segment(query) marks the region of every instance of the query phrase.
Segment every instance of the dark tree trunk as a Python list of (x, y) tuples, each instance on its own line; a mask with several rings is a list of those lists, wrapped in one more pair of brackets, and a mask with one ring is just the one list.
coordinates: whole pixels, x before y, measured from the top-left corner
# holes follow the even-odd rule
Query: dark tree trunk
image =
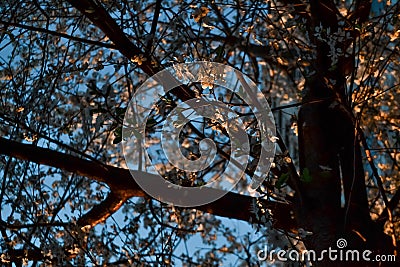
[[(299, 112), (299, 142), (301, 178), (302, 179), (300, 188), (301, 192), (298, 195), (299, 201), (297, 210), (298, 214), (297, 218), (300, 226), (314, 233), (307, 241), (309, 247), (319, 251), (335, 244), (337, 238), (340, 234), (338, 227), (340, 224), (341, 212), (341, 184), (339, 176), (338, 152), (334, 140), (336, 139), (335, 126), (333, 123), (334, 115), (329, 108), (332, 100), (323, 100), (302, 106)], [(305, 101), (319, 100), (329, 98), (328, 94), (324, 95), (320, 93), (328, 90), (315, 81), (313, 89), (305, 97)]]
[[(332, 90), (316, 79), (308, 84), (310, 88), (305, 98), (305, 102), (312, 102), (301, 107), (299, 114), (299, 142), (301, 178), (300, 185), (300, 191), (297, 195), (296, 216), (299, 226), (313, 233), (305, 241), (307, 248), (320, 252), (328, 248), (337, 249), (336, 241), (340, 238), (347, 239), (346, 249), (357, 249), (361, 252), (366, 249), (371, 250), (375, 254), (393, 254), (390, 238), (383, 233), (383, 229), (379, 228), (372, 222), (369, 211), (361, 152), (359, 142), (356, 137), (354, 121), (349, 111), (348, 113), (342, 103), (331, 94)], [(354, 262), (342, 263), (340, 265), (356, 266), (378, 266), (377, 263), (360, 262), (358, 265)], [(325, 256), (325, 261), (319, 262), (329, 266), (338, 266), (338, 262), (332, 262)], [(341, 200), (343, 186), (344, 200)]]
[[(348, 241), (345, 249), (356, 249), (361, 252), (366, 248), (377, 254), (392, 254), (393, 250), (390, 240), (372, 221), (370, 217), (361, 151), (356, 132), (356, 123), (345, 94), (345, 77), (346, 73), (343, 62), (354, 59), (341, 57), (336, 64), (329, 58), (330, 48), (327, 44), (311, 36), (317, 48), (317, 56), (313, 64), (316, 74), (307, 81), (303, 102), (307, 103), (300, 108), (298, 117), (300, 170), (303, 178), (300, 182), (300, 192), (297, 192), (297, 212), (296, 216), (299, 226), (314, 233), (305, 240), (307, 248), (320, 252), (327, 248), (337, 249), (336, 241), (340, 238), (344, 238)], [(332, 33), (338, 29), (338, 22), (333, 1), (323, 0), (321, 1), (310, 1), (312, 17), (312, 24), (311, 29), (321, 25), (325, 29), (329, 28)], [(377, 263), (356, 262), (332, 262), (326, 256), (324, 261), (315, 263), (331, 266), (377, 266)], [(346, 48), (346, 44), (337, 44), (342, 50)], [(344, 198), (342, 201), (342, 187)]]

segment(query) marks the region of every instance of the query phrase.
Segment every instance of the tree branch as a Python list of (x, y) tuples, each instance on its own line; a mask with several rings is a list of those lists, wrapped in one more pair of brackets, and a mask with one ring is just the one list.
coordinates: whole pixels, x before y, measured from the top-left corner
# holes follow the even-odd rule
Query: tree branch
[(125, 197), (121, 197), (120, 195), (115, 193), (112, 190), (108, 195), (105, 200), (104, 200), (99, 204), (95, 206), (87, 213), (80, 218), (76, 223), (80, 226), (88, 226), (91, 228), (100, 223), (105, 221), (109, 217), (117, 211), (129, 198)]
[[(128, 170), (110, 166), (106, 166), (70, 155), (30, 145), (23, 144), (0, 138), (0, 153), (20, 159), (50, 166), (75, 173), (93, 180), (107, 184), (110, 188), (111, 192), (107, 199), (100, 204), (100, 208), (94, 208), (79, 221), (84, 224), (93, 225), (104, 220), (115, 212), (129, 197), (143, 197), (148, 196), (136, 183)], [(122, 54), (131, 60), (142, 55), (148, 59), (137, 65), (147, 74), (152, 75), (159, 71), (158, 63), (133, 43), (129, 39), (115, 21), (103, 7), (91, 0), (69, 0), (69, 2), (104, 32)], [(217, 201), (196, 208), (197, 209), (220, 216), (239, 219), (248, 221), (251, 217), (253, 222), (257, 222), (257, 216), (251, 212), (254, 198), (229, 192), (222, 198)], [(291, 215), (291, 205), (283, 203), (262, 201), (271, 211), (274, 216), (274, 227), (291, 231), (296, 231), (297, 227)], [(183, 101), (193, 98), (195, 94), (184, 85), (171, 91)], [(145, 176), (150, 180), (157, 176), (148, 173), (136, 171), (135, 175)], [(174, 77), (164, 77), (168, 79)], [(216, 189), (206, 189), (212, 191)]]
[(21, 24), (19, 23), (7, 22), (0, 19), (0, 24), (28, 30), (38, 32), (40, 32), (64, 38), (74, 41), (89, 44), (111, 49), (116, 49), (115, 45), (98, 41), (92, 40), (87, 39), (73, 36), (55, 31), (50, 30), (43, 28), (36, 27), (28, 25)]
[[(89, 225), (93, 226), (105, 220), (121, 207), (125, 201), (132, 197), (151, 197), (143, 191), (132, 177), (130, 171), (126, 169), (110, 166), (106, 166), (67, 154), (36, 146), (13, 141), (0, 137), (0, 154), (7, 155), (19, 159), (58, 168), (62, 170), (71, 172), (108, 185), (111, 190), (110, 195), (101, 203), (90, 211), (79, 220), (82, 226)], [(196, 207), (195, 209), (219, 216), (247, 221), (258, 222), (258, 216), (251, 212), (253, 206), (256, 198), (235, 193), (229, 192), (226, 195), (214, 202), (204, 205)], [(292, 214), (292, 206), (285, 203), (261, 200), (265, 208), (269, 209), (273, 215), (273, 224), (275, 228), (295, 232), (297, 231), (297, 226)], [(149, 173), (138, 171), (132, 171), (136, 175), (144, 176), (148, 179), (154, 179), (158, 176)], [(215, 193), (216, 189), (206, 188), (211, 193)]]
[(393, 248), (397, 248), (396, 232), (394, 228), (392, 212), (391, 206), (387, 197), (386, 192), (383, 186), (383, 183), (376, 167), (374, 163), (373, 158), (366, 139), (364, 133), (360, 127), (359, 125), (357, 128), (357, 133), (359, 137), (364, 148), (366, 154), (367, 160), (371, 168), (373, 174), (375, 178), (380, 193), (382, 198), (385, 205), (385, 210), (387, 214), (389, 222), (390, 222), (392, 230), (392, 235), (391, 233)]
[[(136, 58), (134, 56), (144, 55), (144, 52), (138, 47), (131, 42), (126, 35), (115, 21), (103, 7), (98, 5), (94, 1), (88, 0), (68, 0), (69, 3), (77, 9), (105, 33), (109, 39), (113, 42), (119, 51), (125, 56), (130, 59)], [(159, 71), (151, 64), (151, 59), (146, 59), (148, 60), (142, 62), (139, 66), (143, 71), (151, 76)]]
[(372, 2), (371, 0), (357, 0), (355, 6), (354, 12), (351, 13), (348, 20), (356, 22), (358, 19), (358, 23), (361, 24), (365, 22), (368, 18), (370, 13)]
[(389, 202), (389, 206), (384, 209), (377, 220), (377, 221), (382, 228), (386, 222), (389, 218), (388, 210), (389, 211), (395, 210), (398, 205), (400, 201), (400, 189), (398, 189)]
[[(138, 67), (150, 76), (152, 76), (161, 70), (158, 61), (149, 54), (143, 51), (137, 46), (129, 40), (129, 39), (113, 18), (110, 15), (104, 7), (97, 5), (93, 0), (68, 0), (69, 3), (77, 9), (105, 33), (108, 38), (112, 41), (120, 52), (131, 61), (138, 57), (147, 58), (139, 64), (138, 62)], [(195, 97), (195, 94), (185, 86), (180, 86), (170, 91), (183, 101), (185, 101)], [(171, 75), (163, 77), (164, 81), (160, 84), (169, 84), (168, 81), (175, 81), (175, 78)]]

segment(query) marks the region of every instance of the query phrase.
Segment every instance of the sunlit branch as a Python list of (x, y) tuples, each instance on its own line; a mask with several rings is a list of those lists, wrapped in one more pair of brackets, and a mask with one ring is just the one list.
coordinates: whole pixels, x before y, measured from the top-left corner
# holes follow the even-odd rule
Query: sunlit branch
[[(23, 144), (0, 137), (0, 154), (11, 156), (15, 158), (54, 167), (80, 175), (99, 182), (105, 183), (110, 187), (111, 191), (109, 198), (102, 202), (101, 204), (109, 210), (108, 214), (93, 211), (97, 216), (91, 224), (102, 222), (114, 213), (123, 203), (121, 203), (132, 197), (149, 197), (138, 185), (132, 177), (130, 171), (126, 169), (110, 166), (106, 166), (70, 155), (44, 148), (38, 147), (33, 145)], [(257, 223), (259, 219), (258, 215), (252, 213), (254, 202), (256, 198), (249, 196), (228, 192), (225, 196), (211, 203), (194, 208), (219, 216), (246, 221), (252, 220), (252, 222)], [(285, 230), (295, 232), (297, 231), (297, 226), (295, 221), (291, 214), (292, 208), (290, 204), (272, 201), (260, 200), (263, 204), (265, 208), (270, 210), (273, 215), (273, 223), (274, 227)], [(155, 177), (155, 175), (139, 171), (134, 171), (134, 175), (140, 175), (151, 178)], [(83, 217), (83, 221), (88, 222), (88, 217)]]
[(374, 163), (367, 141), (361, 128), (357, 126), (357, 132), (365, 151), (367, 158), (367, 160), (371, 168), (372, 172), (374, 176), (379, 189), (379, 191), (384, 202), (386, 207), (385, 211), (386, 211), (388, 219), (391, 225), (392, 231), (392, 235), (391, 233), (393, 247), (397, 248), (396, 232), (394, 228), (392, 212), (391, 205), (387, 197), (385, 190), (383, 186), (383, 183), (380, 177), (377, 169)]
[[(78, 0), (69, 0), (70, 3), (89, 19), (94, 23), (94, 25), (101, 29), (106, 35), (115, 45), (120, 52), (131, 61), (137, 63), (137, 66), (147, 74), (151, 76), (160, 71), (159, 63), (157, 59), (153, 58), (152, 56), (141, 49), (131, 41), (103, 6), (97, 5), (94, 1), (88, 0), (76, 1)], [(194, 93), (184, 86), (180, 86), (170, 91), (183, 101), (196, 97)], [(168, 79), (176, 80), (171, 75), (164, 77), (166, 84)], [(139, 63), (138, 58), (142, 58)]]

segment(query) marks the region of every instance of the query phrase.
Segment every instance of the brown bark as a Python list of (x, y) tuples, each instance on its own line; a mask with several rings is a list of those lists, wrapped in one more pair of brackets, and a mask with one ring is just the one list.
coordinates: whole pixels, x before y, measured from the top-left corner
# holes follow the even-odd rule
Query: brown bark
[[(299, 136), (300, 166), (303, 179), (297, 197), (296, 217), (300, 226), (314, 233), (305, 240), (307, 248), (312, 248), (319, 252), (330, 247), (336, 248), (336, 239), (345, 238), (348, 242), (347, 249), (369, 249), (378, 254), (384, 252), (389, 253), (393, 251), (388, 238), (372, 221), (369, 212), (361, 153), (359, 143), (356, 137), (356, 123), (348, 104), (344, 85), (346, 72), (341, 69), (341, 65), (334, 66), (329, 56), (329, 48), (326, 43), (314, 39), (317, 49), (317, 57), (314, 63), (316, 74), (307, 81), (303, 102), (311, 102), (315, 100), (326, 100), (304, 105), (299, 109)], [(337, 11), (333, 1), (310, 1), (313, 26), (320, 25), (333, 32), (338, 28)], [(356, 14), (351, 18), (360, 22), (366, 19), (365, 14), (369, 9), (367, 2), (362, 0), (363, 12)], [(343, 183), (345, 202), (345, 207), (341, 209), (341, 182)], [(325, 259), (321, 264), (336, 266), (336, 264)], [(343, 49), (350, 44), (336, 44)], [(308, 182), (304, 178), (304, 172), (309, 173)], [(344, 58), (340, 58), (338, 63), (343, 62)], [(335, 80), (334, 84), (328, 80)], [(373, 266), (378, 263), (369, 263)], [(349, 265), (355, 266), (353, 262)]]
[[(153, 57), (148, 53), (150, 51), (143, 51), (130, 40), (116, 22), (110, 15), (104, 7), (91, 0), (68, 0), (69, 3), (78, 10), (95, 25), (104, 32), (109, 39), (115, 44), (115, 48), (119, 50), (122, 54), (130, 60), (132, 60), (136, 57), (140, 57), (147, 58), (137, 65), (140, 69), (150, 76), (152, 76), (161, 70), (157, 59)], [(171, 90), (171, 92), (183, 101), (196, 97), (195, 94), (185, 86), (181, 86)], [(175, 81), (175, 77), (169, 76), (163, 76), (164, 81), (159, 81), (163, 84), (171, 84), (171, 81)]]
[[(301, 226), (314, 233), (307, 241), (308, 247), (320, 251), (331, 246), (335, 243), (338, 232), (339, 218), (341, 217), (340, 200), (340, 185), (338, 159), (336, 148), (334, 141), (336, 138), (332, 121), (332, 115), (329, 110), (329, 101), (304, 105), (300, 108), (298, 126), (299, 124), (299, 151), (300, 167), (303, 178), (298, 195), (302, 200), (302, 204), (296, 207), (298, 221)], [(326, 88), (314, 84), (315, 91), (321, 91), (326, 90)], [(319, 97), (313, 95), (314, 90), (310, 90), (309, 97), (315, 100)]]
[[(109, 196), (97, 206), (96, 206), (78, 221), (79, 225), (84, 226), (88, 225), (93, 226), (98, 223), (102, 222), (114, 213), (127, 200), (132, 197), (149, 197), (138, 185), (132, 177), (129, 170), (112, 166), (103, 165), (60, 152), (38, 147), (33, 145), (23, 144), (0, 137), (0, 154), (11, 156), (15, 158), (54, 167), (83, 176), (96, 181), (107, 184), (111, 191)], [(212, 214), (224, 217), (247, 221), (251, 220), (255, 223), (259, 222), (256, 215), (251, 212), (251, 208), (256, 198), (229, 192), (225, 196), (214, 202), (204, 205), (196, 207), (196, 209)], [(296, 232), (298, 228), (291, 214), (293, 207), (289, 204), (262, 200), (265, 208), (270, 209), (273, 215), (273, 219), (274, 227), (292, 232)], [(156, 176), (145, 172), (135, 171), (135, 175), (139, 175), (146, 176), (151, 179)]]
[[(344, 237), (349, 241), (349, 248), (361, 249), (366, 248), (384, 252), (391, 252), (391, 247), (382, 231), (382, 224), (378, 227), (372, 222), (369, 213), (360, 148), (355, 132), (356, 125), (346, 102), (344, 87), (344, 75), (351, 73), (352, 66), (344, 68), (344, 62), (353, 62), (343, 58), (339, 59), (339, 63), (334, 70), (330, 70), (332, 63), (328, 57), (329, 49), (326, 44), (313, 40), (317, 47), (317, 58), (314, 64), (317, 75), (309, 79), (306, 86), (308, 90), (303, 99), (304, 104), (299, 110), (299, 144), (302, 181), (294, 181), (299, 185), (297, 189), (296, 217), (298, 225), (291, 218), (291, 205), (274, 202), (264, 202), (274, 215), (275, 227), (291, 231), (295, 231), (299, 226), (314, 233), (305, 240), (308, 249), (320, 251), (329, 247), (335, 247), (337, 238)], [(0, 154), (51, 166), (75, 173), (108, 185), (111, 191), (107, 198), (78, 221), (82, 225), (94, 225), (104, 220), (114, 212), (130, 197), (148, 197), (133, 180), (128, 170), (103, 165), (51, 150), (23, 144), (0, 138)], [(150, 55), (133, 44), (103, 7), (90, 0), (68, 0), (72, 5), (79, 10), (106, 34), (120, 52), (130, 59), (143, 54), (148, 60), (137, 66), (150, 76), (159, 70), (157, 64), (153, 64)], [(256, 216), (249, 211), (254, 198), (232, 193), (229, 193), (217, 201), (196, 208), (216, 215), (248, 221), (250, 217), (256, 222)], [(311, 14), (306, 13), (306, 4), (298, 0), (285, 2), (294, 3), (300, 14), (307, 18), (308, 30), (320, 24), (334, 32), (338, 27), (337, 16), (338, 12), (333, 1), (325, 0), (310, 0)], [(347, 20), (360, 24), (368, 18), (371, 2), (362, 0), (356, 3), (357, 9)], [(172, 91), (182, 100), (193, 98), (193, 93), (182, 87)], [(341, 209), (341, 182), (343, 182), (345, 201), (345, 208)], [(328, 78), (336, 80), (336, 85), (332, 87), (327, 82)], [(346, 50), (347, 43), (341, 46), (342, 50)]]
[[(343, 109), (334, 108), (340, 105), (336, 101), (329, 100), (302, 106), (299, 112), (299, 134), (300, 166), (303, 177), (298, 194), (298, 202), (296, 208), (296, 218), (301, 227), (314, 233), (305, 240), (307, 248), (314, 249), (319, 252), (330, 247), (336, 248), (336, 241), (340, 238), (344, 238), (348, 241), (347, 249), (370, 250), (375, 254), (393, 254), (393, 249), (390, 238), (383, 233), (383, 228), (372, 222), (369, 212), (361, 153), (359, 143), (355, 136), (355, 126), (354, 122)], [(330, 90), (318, 83), (312, 83), (307, 97), (321, 97), (320, 92)], [(345, 207), (341, 209), (341, 181), (343, 183), (345, 202)], [(316, 264), (337, 266), (336, 264), (327, 260)], [(304, 172), (308, 170), (311, 180), (305, 181)], [(377, 266), (378, 263), (367, 263), (363, 262), (364, 266)], [(355, 263), (348, 263), (351, 267)]]

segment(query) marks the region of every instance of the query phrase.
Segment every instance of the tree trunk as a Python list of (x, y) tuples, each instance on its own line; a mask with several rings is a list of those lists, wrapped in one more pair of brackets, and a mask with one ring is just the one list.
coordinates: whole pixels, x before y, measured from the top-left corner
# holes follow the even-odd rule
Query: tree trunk
[[(335, 244), (337, 236), (340, 234), (338, 227), (340, 223), (341, 212), (341, 185), (339, 177), (339, 172), (338, 155), (334, 140), (336, 139), (334, 131), (335, 126), (332, 122), (334, 115), (328, 108), (332, 100), (325, 100), (329, 95), (320, 94), (327, 90), (320, 84), (314, 83), (313, 87), (309, 84), (310, 88), (314, 88), (304, 97), (305, 102), (314, 102), (301, 107), (299, 113), (299, 153), (301, 176), (301, 184), (298, 196), (298, 212), (297, 216), (299, 225), (305, 229), (313, 233), (307, 240), (307, 246), (319, 252)], [(312, 100), (323, 100), (318, 102)]]
[[(302, 106), (299, 111), (299, 150), (301, 178), (300, 185), (300, 191), (297, 195), (296, 216), (299, 226), (313, 233), (305, 241), (307, 249), (314, 249), (318, 255), (327, 248), (338, 249), (336, 242), (340, 238), (346, 239), (347, 245), (344, 249), (358, 250), (361, 254), (364, 249), (372, 250), (374, 254), (393, 254), (393, 249), (389, 238), (373, 223), (369, 214), (369, 210), (360, 145), (356, 135), (356, 124), (351, 112), (337, 92), (343, 92), (342, 88), (333, 88), (325, 83), (323, 77), (317, 75), (307, 82), (308, 89), (302, 102), (309, 103)], [(324, 260), (316, 263), (331, 266), (338, 266), (338, 261), (331, 261), (327, 256)], [(358, 262), (359, 266), (378, 266), (377, 263)], [(358, 266), (353, 262), (340, 262), (340, 265)]]
[[(360, 146), (356, 136), (356, 130), (355, 120), (347, 100), (345, 85), (345, 76), (348, 70), (344, 70), (344, 62), (352, 62), (353, 58), (341, 56), (336, 63), (332, 61), (332, 48), (324, 41), (315, 37), (313, 29), (322, 26), (323, 30), (329, 29), (330, 33), (336, 32), (338, 28), (337, 10), (333, 1), (329, 0), (314, 1), (310, 2), (312, 17), (310, 31), (310, 39), (315, 43), (317, 56), (312, 64), (316, 72), (307, 82), (303, 99), (304, 104), (299, 111), (299, 155), (301, 176), (300, 189), (297, 193), (296, 201), (297, 211), (296, 217), (299, 225), (306, 230), (313, 232), (305, 241), (307, 249), (312, 249), (319, 253), (327, 248), (338, 249), (336, 243), (339, 238), (346, 238), (347, 246), (343, 249), (356, 249), (361, 252), (365, 249), (373, 250), (376, 254), (383, 253), (389, 254), (393, 253), (388, 237), (372, 221), (370, 216)], [(331, 266), (343, 265), (347, 263), (331, 261), (326, 256), (323, 261), (315, 263)], [(349, 45), (344, 42), (334, 45), (344, 51)], [(366, 3), (363, 14), (369, 14), (370, 3)], [(356, 266), (354, 262), (346, 262), (351, 266)], [(365, 261), (361, 266), (368, 266)], [(350, 72), (355, 68), (351, 65)]]

